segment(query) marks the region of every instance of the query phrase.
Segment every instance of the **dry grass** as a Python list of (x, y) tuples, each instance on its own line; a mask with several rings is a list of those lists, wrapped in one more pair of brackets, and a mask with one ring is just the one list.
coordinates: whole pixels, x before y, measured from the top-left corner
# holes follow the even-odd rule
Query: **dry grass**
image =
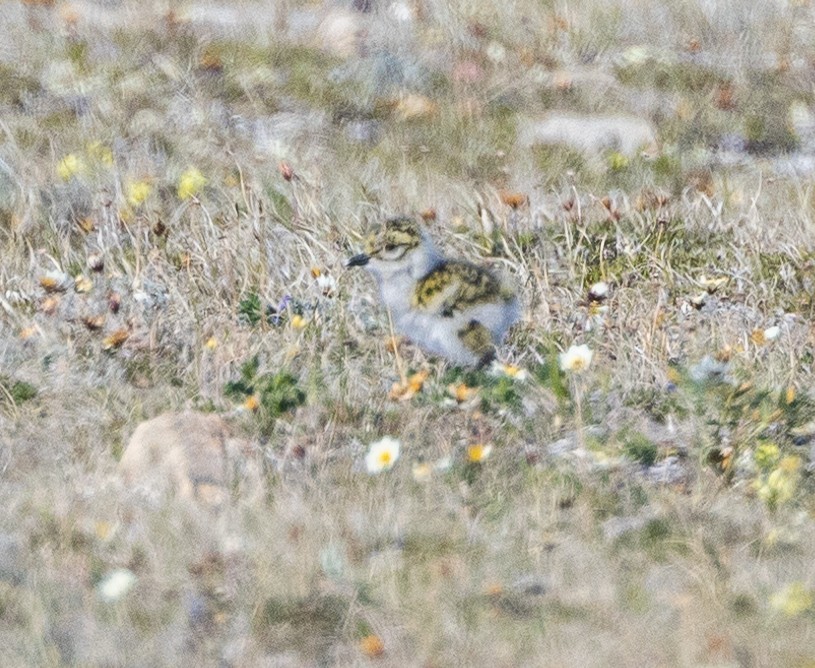
[[(173, 9), (129, 3), (5, 2), (0, 22), (0, 234), (0, 543), (0, 665), (482, 665), (811, 665), (815, 659), (815, 541), (812, 469), (813, 262), (812, 117), (813, 9), (809, 2), (613, 3), (374, 2), (368, 14), (332, 2), (245, 2), (220, 6), (196, 1)], [(526, 312), (502, 351), (502, 360), (527, 372), (526, 379), (451, 369), (404, 343), (396, 359), (370, 277), (342, 269), (369, 223), (399, 212), (423, 213), (434, 237), (450, 252), (494, 267), (519, 286)], [(263, 471), (260, 493), (229, 487), (230, 502), (212, 508), (182, 494), (150, 496), (123, 486), (116, 465), (138, 423), (172, 409), (222, 413), (248, 446), (242, 453)], [(635, 117), (654, 128), (660, 144), (648, 150), (525, 145), (518, 133), (549, 113)], [(388, 434), (401, 440), (401, 456), (391, 470), (370, 476), (364, 463), (367, 446)], [(589, 344), (595, 358), (582, 375), (560, 371), (557, 355), (577, 343)], [(429, 373), (392, 395), (393, 386), (420, 369)], [(609, 284), (607, 300), (591, 299), (591, 285)], [(488, 458), (474, 463), (475, 445), (492, 446)]]

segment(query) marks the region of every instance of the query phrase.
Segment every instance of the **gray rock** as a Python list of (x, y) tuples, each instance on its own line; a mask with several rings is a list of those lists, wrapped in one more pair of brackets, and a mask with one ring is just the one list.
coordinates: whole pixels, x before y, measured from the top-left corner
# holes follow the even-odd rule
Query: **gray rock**
[(24, 551), (20, 542), (16, 537), (5, 533), (0, 533), (0, 580), (6, 581), (15, 584), (19, 584), (23, 579), (25, 574)]
[(519, 124), (518, 142), (522, 147), (529, 148), (540, 145), (562, 146), (581, 152), (589, 158), (599, 157), (606, 150), (614, 150), (628, 156), (634, 156), (644, 150), (652, 151), (656, 148), (657, 142), (656, 132), (651, 124), (644, 119), (632, 116), (614, 115), (584, 115), (554, 112), (542, 119), (527, 119)]

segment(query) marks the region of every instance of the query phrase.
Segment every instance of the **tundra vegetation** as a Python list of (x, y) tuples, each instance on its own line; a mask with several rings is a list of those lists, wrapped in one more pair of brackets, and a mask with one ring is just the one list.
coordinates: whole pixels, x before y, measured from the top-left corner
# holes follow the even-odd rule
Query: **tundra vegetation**
[[(421, 665), (806, 666), (815, 663), (813, 304), (815, 256), (815, 7), (807, 0), (550, 1), (546, 0), (267, 0), (148, 2), (129, 0), (5, 0), (0, 11), (0, 516), (0, 665)], [(420, 216), (445, 252), (488, 266), (519, 289), (524, 310), (492, 369), (456, 369), (392, 338), (371, 277), (343, 270), (372, 224), (396, 213)]]

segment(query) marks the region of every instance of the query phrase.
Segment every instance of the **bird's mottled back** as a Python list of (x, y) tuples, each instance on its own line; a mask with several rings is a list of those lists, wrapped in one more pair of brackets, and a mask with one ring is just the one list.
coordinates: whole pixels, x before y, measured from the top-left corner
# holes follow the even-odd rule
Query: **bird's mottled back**
[(494, 355), (494, 346), (501, 341), (508, 328), (518, 319), (520, 310), (517, 296), (486, 269), (467, 262), (445, 259), (436, 249), (431, 239), (416, 220), (405, 217), (396, 217), (388, 220), (365, 240), (365, 252), (348, 259), (347, 266), (365, 266), (377, 279), (384, 304), (389, 310), (397, 330), (428, 351), (445, 357), (458, 364), (482, 364)]

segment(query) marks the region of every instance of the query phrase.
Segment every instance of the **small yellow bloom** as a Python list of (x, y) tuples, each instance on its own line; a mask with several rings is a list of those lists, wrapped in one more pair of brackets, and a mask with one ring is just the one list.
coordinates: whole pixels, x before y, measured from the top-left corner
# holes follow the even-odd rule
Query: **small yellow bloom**
[(111, 523), (104, 521), (97, 521), (94, 525), (94, 531), (97, 537), (101, 540), (106, 540), (112, 535), (114, 527)]
[(416, 462), (412, 468), (412, 473), (414, 481), (421, 483), (427, 482), (432, 476), (433, 468), (428, 462)]
[(764, 481), (759, 481), (757, 487), (757, 491), (759, 498), (771, 507), (775, 507), (788, 501), (793, 497), (797, 486), (798, 478), (797, 472), (790, 472), (779, 466), (768, 475)]
[(205, 343), (205, 348), (209, 350), (213, 350), (217, 347), (218, 343), (217, 339), (213, 336), (209, 337)]
[(794, 474), (798, 472), (802, 464), (801, 458), (795, 455), (788, 455), (781, 459), (778, 468), (788, 474)]
[(361, 639), (359, 643), (360, 649), (363, 654), (368, 657), (373, 658), (382, 656), (385, 651), (384, 641), (379, 636), (371, 634)]
[(189, 199), (194, 196), (207, 184), (207, 180), (197, 168), (191, 167), (184, 172), (179, 179), (177, 191), (178, 197), (183, 200)]
[(293, 328), (297, 329), (301, 329), (305, 328), (308, 323), (307, 319), (302, 316), (298, 314), (294, 314), (291, 319), (291, 324)]
[(398, 381), (393, 384), (388, 396), (388, 399), (405, 401), (410, 399), (418, 393), (422, 391), (424, 383), (429, 375), (429, 371), (422, 370), (413, 374), (403, 382)]
[(74, 282), (74, 288), (77, 293), (87, 293), (91, 291), (93, 287), (93, 281), (89, 278), (82, 274), (80, 274), (75, 277)]
[(463, 383), (459, 383), (455, 384), (451, 384), (447, 389), (448, 393), (454, 398), (456, 402), (460, 404), (469, 402), (477, 397), (479, 393), (479, 388), (475, 387), (470, 387)]
[(619, 171), (625, 169), (629, 163), (629, 159), (623, 154), (617, 151), (613, 151), (608, 157), (608, 164), (610, 168), (614, 171)]
[(493, 582), (488, 584), (485, 588), (485, 592), (487, 596), (492, 597), (498, 597), (502, 595), (505, 591), (503, 585), (499, 582)]
[(134, 207), (138, 207), (146, 201), (152, 192), (152, 186), (147, 180), (140, 180), (129, 183), (126, 189), (126, 198), (129, 204)]
[(123, 328), (113, 332), (102, 340), (102, 348), (105, 350), (112, 350), (121, 347), (129, 337), (129, 331)]
[(581, 373), (587, 369), (590, 365), (593, 357), (593, 352), (586, 344), (581, 345), (573, 345), (565, 352), (560, 354), (559, 359), (560, 367), (562, 371), (577, 373)]
[(90, 158), (106, 166), (113, 166), (113, 154), (109, 147), (108, 147), (99, 141), (92, 141), (86, 147), (86, 152)]
[(799, 615), (810, 610), (813, 606), (815, 599), (811, 590), (805, 588), (803, 584), (799, 582), (793, 582), (774, 594), (770, 598), (770, 605), (776, 610), (785, 614), (790, 617)]
[(57, 166), (57, 174), (62, 180), (67, 181), (73, 177), (85, 171), (86, 167), (83, 160), (78, 155), (71, 153), (64, 156), (59, 162)]
[(492, 451), (492, 445), (474, 444), (469, 446), (468, 445), (467, 454), (468, 461), (472, 463), (481, 463), (488, 458)]
[(763, 443), (756, 447), (753, 457), (756, 464), (761, 468), (767, 470), (773, 468), (780, 458), (780, 448), (774, 443)]
[(256, 395), (249, 395), (244, 402), (244, 407), (248, 410), (253, 411), (257, 411), (259, 407), (259, 401)]
[(40, 286), (50, 293), (57, 292), (63, 292), (67, 290), (71, 283), (70, 277), (66, 274), (56, 270), (52, 270), (39, 278)]
[(504, 373), (508, 376), (517, 380), (522, 381), (526, 380), (527, 376), (527, 371), (524, 369), (514, 365), (508, 364), (504, 366)]
[(400, 449), (400, 441), (389, 436), (386, 436), (381, 439), (371, 444), (365, 459), (366, 467), (369, 473), (374, 474), (391, 469), (399, 457)]
[(37, 335), (38, 331), (34, 326), (30, 326), (22, 329), (19, 334), (19, 338), (24, 341), (29, 339)]

